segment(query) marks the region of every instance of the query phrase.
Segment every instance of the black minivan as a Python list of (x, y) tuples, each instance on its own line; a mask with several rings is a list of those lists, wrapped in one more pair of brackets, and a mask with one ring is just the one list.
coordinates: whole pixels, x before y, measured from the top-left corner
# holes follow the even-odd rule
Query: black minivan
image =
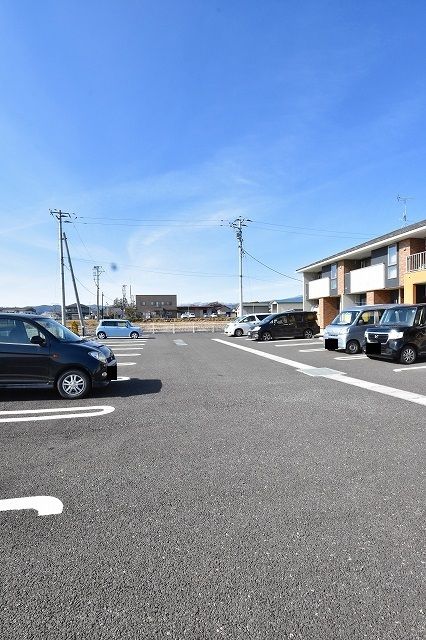
[(384, 312), (379, 324), (368, 328), (365, 333), (365, 340), (364, 349), (367, 356), (371, 358), (384, 358), (408, 365), (414, 363), (418, 357), (426, 356), (426, 303), (421, 304), (407, 304), (395, 305)]
[(117, 380), (117, 364), (114, 354), (110, 348), (95, 341), (80, 337), (53, 319), (37, 315), (0, 313), (0, 388), (56, 388), (61, 396), (68, 399), (77, 399), (85, 396), (95, 387), (107, 386), (111, 380)]
[(320, 329), (317, 323), (317, 313), (312, 311), (308, 312), (295, 310), (270, 315), (266, 318), (258, 325), (254, 327), (248, 332), (248, 336), (254, 340), (268, 341), (279, 338), (296, 338), (300, 337), (308, 339), (319, 333)]

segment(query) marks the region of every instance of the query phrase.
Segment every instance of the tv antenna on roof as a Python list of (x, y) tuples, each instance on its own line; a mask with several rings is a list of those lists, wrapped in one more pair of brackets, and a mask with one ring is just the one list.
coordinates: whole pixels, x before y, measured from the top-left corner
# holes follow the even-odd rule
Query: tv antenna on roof
[(404, 204), (404, 209), (403, 218), (404, 225), (408, 224), (407, 223), (407, 201), (415, 198), (408, 196), (400, 196), (398, 193), (397, 197), (397, 201), (399, 202), (403, 202)]

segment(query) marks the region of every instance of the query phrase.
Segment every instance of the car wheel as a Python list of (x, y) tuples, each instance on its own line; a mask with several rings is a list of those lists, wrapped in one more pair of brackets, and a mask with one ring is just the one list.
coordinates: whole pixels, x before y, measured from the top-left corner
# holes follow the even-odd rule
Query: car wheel
[(313, 332), (311, 329), (305, 329), (303, 336), (305, 339), (309, 339), (313, 338), (314, 333)]
[(98, 339), (106, 339), (107, 336), (106, 335), (104, 332), (98, 332), (97, 335)]
[(135, 339), (137, 339), (139, 336), (138, 332), (133, 332), (130, 334), (130, 338)]
[(273, 338), (272, 334), (270, 332), (266, 331), (262, 334), (262, 341), (271, 341)]
[(235, 330), (234, 335), (234, 336), (239, 337), (241, 337), (243, 334), (243, 330), (240, 328), (239, 328)]
[(79, 399), (85, 397), (89, 392), (91, 388), (91, 382), (89, 376), (82, 371), (77, 369), (75, 370), (69, 370), (60, 375), (56, 384), (58, 392), (63, 398), (70, 399)]
[(417, 357), (417, 352), (415, 348), (411, 345), (407, 345), (402, 348), (402, 349), (400, 353), (399, 360), (401, 364), (405, 364), (408, 365), (412, 364), (416, 361)]
[(351, 354), (349, 355), (354, 355), (360, 352), (361, 348), (359, 342), (356, 340), (351, 340), (347, 343), (346, 348), (346, 353)]

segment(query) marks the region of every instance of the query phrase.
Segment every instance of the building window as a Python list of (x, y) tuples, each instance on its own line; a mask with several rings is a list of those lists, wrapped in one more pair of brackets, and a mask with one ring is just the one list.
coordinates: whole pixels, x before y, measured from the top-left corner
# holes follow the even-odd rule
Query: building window
[(393, 279), (397, 278), (397, 244), (393, 244), (388, 247), (388, 260), (387, 279)]
[(330, 286), (331, 290), (337, 290), (337, 264), (333, 264), (332, 266), (331, 264), (331, 275)]
[(360, 268), (365, 268), (371, 265), (371, 260), (370, 258), (360, 259)]

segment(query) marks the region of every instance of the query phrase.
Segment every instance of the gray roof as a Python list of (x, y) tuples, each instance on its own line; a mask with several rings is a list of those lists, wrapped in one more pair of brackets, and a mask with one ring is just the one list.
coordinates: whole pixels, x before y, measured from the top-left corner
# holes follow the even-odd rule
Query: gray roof
[(362, 253), (362, 250), (385, 245), (388, 244), (388, 240), (401, 240), (410, 237), (426, 237), (426, 220), (422, 220), (422, 221), (403, 227), (384, 235), (375, 238), (368, 241), (322, 259), (318, 261), (297, 269), (297, 272), (302, 272), (312, 268), (312, 267), (319, 266), (333, 262), (340, 258), (349, 257), (349, 255), (359, 252)]
[(299, 296), (296, 296), (284, 299), (278, 299), (273, 301), (273, 302), (280, 303), (299, 303), (303, 302), (303, 296), (301, 295), (297, 295)]

